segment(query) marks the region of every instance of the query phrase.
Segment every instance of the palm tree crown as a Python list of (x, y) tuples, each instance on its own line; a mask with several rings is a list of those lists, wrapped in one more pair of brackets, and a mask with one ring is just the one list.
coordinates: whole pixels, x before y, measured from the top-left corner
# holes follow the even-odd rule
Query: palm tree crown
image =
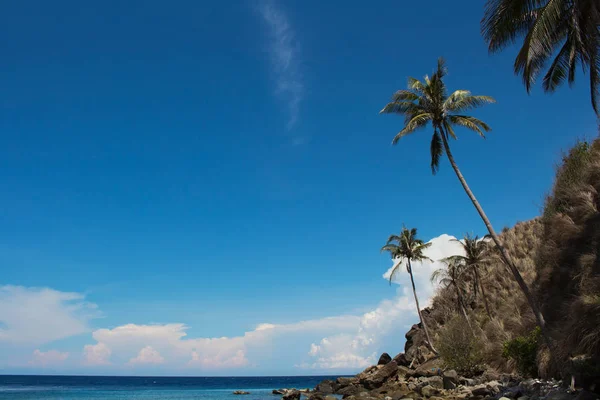
[(468, 273), (473, 278), (473, 293), (476, 297), (479, 289), (482, 295), (486, 312), (491, 319), (491, 313), (485, 292), (485, 288), (481, 280), (481, 272), (484, 267), (488, 265), (491, 259), (491, 254), (487, 240), (491, 237), (488, 234), (481, 239), (477, 236), (473, 236), (466, 234), (461, 241), (453, 239), (461, 244), (465, 255), (455, 255), (448, 258), (462, 265), (465, 273)]
[(426, 336), (427, 342), (433, 352), (437, 353), (431, 339), (427, 325), (421, 312), (412, 271), (412, 261), (432, 260), (424, 254), (424, 250), (431, 246), (431, 243), (425, 243), (421, 240), (417, 238), (417, 228), (409, 229), (404, 227), (399, 235), (391, 235), (388, 239), (386, 244), (382, 247), (381, 251), (388, 251), (391, 255), (393, 259), (399, 259), (393, 268), (389, 279), (391, 284), (393, 278), (403, 262), (406, 261), (406, 269), (409, 274), (418, 315)]
[(600, 2), (596, 0), (487, 0), (485, 14), (481, 22), (483, 35), (488, 43), (490, 52), (497, 52), (516, 42), (519, 37), (524, 37), (523, 43), (514, 63), (515, 73), (521, 75), (527, 90), (530, 90), (540, 72), (554, 55), (554, 57), (543, 79), (543, 89), (551, 93), (567, 79), (570, 85), (574, 82), (577, 65), (580, 64), (583, 70), (589, 69), (589, 74), (592, 105), (596, 113), (600, 115)]
[(434, 130), (431, 142), (431, 167), (434, 174), (438, 170), (440, 158), (444, 153), (443, 140), (447, 141), (449, 137), (456, 138), (453, 126), (462, 126), (474, 131), (484, 138), (484, 133), (492, 130), (487, 124), (477, 118), (463, 114), (466, 111), (496, 101), (490, 96), (475, 96), (466, 90), (457, 90), (448, 96), (446, 87), (443, 78), (447, 72), (443, 58), (439, 58), (437, 68), (431, 77), (425, 76), (423, 81), (409, 77), (407, 90), (399, 90), (393, 95), (392, 100), (380, 112), (385, 114), (390, 113), (400, 114), (405, 116), (404, 128), (393, 138), (392, 144), (396, 144), (399, 139), (421, 128), (426, 127), (428, 123), (432, 123)]
[[(386, 244), (382, 247), (381, 251), (388, 251), (393, 259), (399, 259), (390, 275), (390, 283), (400, 267), (403, 261), (416, 261), (431, 260), (430, 258), (424, 255), (424, 250), (431, 246), (431, 243), (425, 243), (420, 239), (417, 238), (417, 229), (415, 228), (409, 229), (404, 226), (400, 234), (401, 235), (390, 235)], [(407, 262), (406, 266), (407, 272), (412, 273), (411, 268), (411, 264)]]

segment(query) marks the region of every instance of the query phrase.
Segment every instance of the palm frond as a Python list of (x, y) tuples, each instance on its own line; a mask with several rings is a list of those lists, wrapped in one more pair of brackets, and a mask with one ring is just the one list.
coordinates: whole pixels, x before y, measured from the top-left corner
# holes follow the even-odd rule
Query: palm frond
[(399, 140), (399, 139), (411, 133), (420, 128), (425, 127), (432, 117), (430, 113), (423, 113), (425, 114), (420, 114), (413, 117), (397, 135), (393, 138), (392, 143), (394, 146)]
[(561, 19), (565, 16), (563, 12), (565, 0), (547, 0), (546, 4), (537, 11), (537, 16), (525, 37), (523, 45), (520, 50), (515, 61), (514, 68), (516, 74), (522, 75), (523, 81), (528, 92), (530, 92), (532, 86), (535, 82), (536, 78), (548, 57), (552, 54), (558, 45), (560, 40), (566, 36), (566, 32), (561, 29), (557, 29), (560, 25)]
[(561, 85), (568, 76), (569, 84), (573, 83), (577, 57), (576, 48), (569, 38), (558, 53), (555, 58), (543, 79), (543, 89), (550, 92), (555, 91), (557, 87)]
[(489, 96), (484, 96), (480, 95), (474, 96), (470, 95), (470, 92), (465, 90), (457, 90), (448, 97), (444, 103), (444, 109), (448, 111), (455, 112), (460, 112), (480, 107), (484, 105), (496, 102), (495, 99)]
[(436, 129), (432, 138), (430, 147), (431, 157), (431, 165), (432, 173), (435, 175), (439, 169), (439, 162), (441, 157), (444, 153), (443, 145), (442, 144), (442, 140), (439, 133)]
[(474, 117), (461, 115), (448, 115), (448, 120), (453, 124), (465, 127), (478, 133), (481, 137), (485, 137), (484, 131), (487, 132), (491, 130), (491, 129), (487, 124), (480, 120)]
[(485, 6), (484, 16), (481, 22), (481, 27), (482, 33), (487, 43), (490, 52), (496, 52), (511, 44), (515, 43), (517, 38), (527, 33), (534, 21), (540, 6), (544, 5), (544, 0), (531, 1), (515, 0), (488, 0)]

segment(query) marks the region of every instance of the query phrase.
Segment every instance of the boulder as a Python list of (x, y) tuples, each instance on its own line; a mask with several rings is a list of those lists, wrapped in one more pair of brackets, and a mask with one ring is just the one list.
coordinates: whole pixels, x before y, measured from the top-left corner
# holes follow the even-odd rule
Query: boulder
[(475, 396), (488, 396), (492, 394), (492, 392), (488, 386), (484, 384), (480, 384), (471, 388), (471, 393)]
[(310, 395), (309, 394), (308, 399), (311, 400), (325, 400), (325, 398), (323, 394), (319, 393), (314, 393)]
[(398, 373), (398, 368), (397, 364), (393, 360), (387, 364), (379, 367), (376, 371), (360, 379), (360, 384), (364, 386), (368, 390), (372, 390), (380, 387), (390, 378)]
[(345, 398), (352, 396), (354, 396), (361, 392), (365, 391), (365, 389), (361, 386), (352, 384), (337, 390), (336, 394), (342, 395), (344, 399)]
[(356, 377), (337, 377), (336, 382), (338, 390), (343, 387), (345, 387), (354, 384), (358, 384), (360, 380)]
[(382, 353), (378, 361), (377, 365), (383, 365), (387, 364), (392, 360), (391, 356), (387, 353)]
[(288, 391), (282, 396), (282, 400), (300, 400), (301, 396), (301, 392), (297, 390), (293, 389)]
[(439, 390), (429, 385), (427, 385), (421, 388), (421, 393), (423, 397), (431, 397), (437, 395), (439, 392)]
[(422, 378), (425, 384), (437, 389), (444, 389), (443, 378), (439, 376), (431, 376), (433, 377), (428, 377)]
[(249, 395), (250, 393), (250, 392), (239, 390), (237, 390), (232, 393), (235, 395)]
[(330, 380), (325, 380), (317, 384), (315, 388), (315, 392), (319, 392), (326, 395), (335, 393), (337, 388), (337, 384), (334, 381)]
[(410, 361), (407, 358), (405, 354), (406, 353), (400, 353), (394, 357), (393, 360), (394, 361), (400, 366), (404, 366), (408, 367), (410, 365)]
[(274, 389), (272, 392), (272, 394), (277, 395), (281, 395), (286, 394), (284, 393), (288, 390), (286, 389)]
[(334, 396), (330, 395), (326, 395), (328, 396), (325, 396), (325, 400), (338, 400), (338, 398)]

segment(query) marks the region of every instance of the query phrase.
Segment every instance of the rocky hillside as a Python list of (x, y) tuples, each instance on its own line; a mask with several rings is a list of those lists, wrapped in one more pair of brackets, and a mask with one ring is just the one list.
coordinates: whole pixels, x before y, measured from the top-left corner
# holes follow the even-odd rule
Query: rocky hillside
[[(555, 182), (540, 217), (503, 230), (500, 238), (542, 307), (553, 343), (552, 360), (548, 348), (537, 340), (535, 319), (511, 274), (500, 260), (493, 257), (481, 278), (489, 305), (490, 315), (486, 312), (480, 291), (468, 279), (462, 283), (470, 326), (459, 312), (455, 288), (441, 288), (434, 298), (430, 308), (423, 310), (423, 316), (430, 329), (435, 347), (446, 349), (437, 356), (429, 349), (421, 325), (414, 325), (406, 335), (405, 351), (393, 358), (384, 353), (377, 365), (370, 367), (354, 377), (322, 382), (312, 395), (317, 400), (324, 394), (337, 394), (348, 400), (450, 399), (587, 400), (598, 399), (600, 390), (600, 138), (591, 143), (579, 143), (565, 155), (557, 170)], [(534, 380), (526, 375), (565, 379), (561, 382)], [(447, 367), (451, 362), (464, 368), (458, 372)]]

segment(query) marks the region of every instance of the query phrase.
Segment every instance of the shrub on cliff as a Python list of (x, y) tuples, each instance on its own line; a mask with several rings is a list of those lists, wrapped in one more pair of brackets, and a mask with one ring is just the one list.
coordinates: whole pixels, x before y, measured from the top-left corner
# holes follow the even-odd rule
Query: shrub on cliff
[(540, 328), (536, 327), (528, 336), (519, 336), (504, 343), (503, 350), (503, 356), (512, 360), (515, 364), (518, 372), (523, 375), (528, 377), (537, 376), (537, 356), (540, 337)]
[(462, 316), (455, 316), (439, 330), (438, 343), (437, 347), (445, 367), (455, 370), (461, 374), (467, 376), (472, 376), (482, 371), (482, 362), (483, 364), (482, 351), (483, 347), (478, 337), (474, 336)]

